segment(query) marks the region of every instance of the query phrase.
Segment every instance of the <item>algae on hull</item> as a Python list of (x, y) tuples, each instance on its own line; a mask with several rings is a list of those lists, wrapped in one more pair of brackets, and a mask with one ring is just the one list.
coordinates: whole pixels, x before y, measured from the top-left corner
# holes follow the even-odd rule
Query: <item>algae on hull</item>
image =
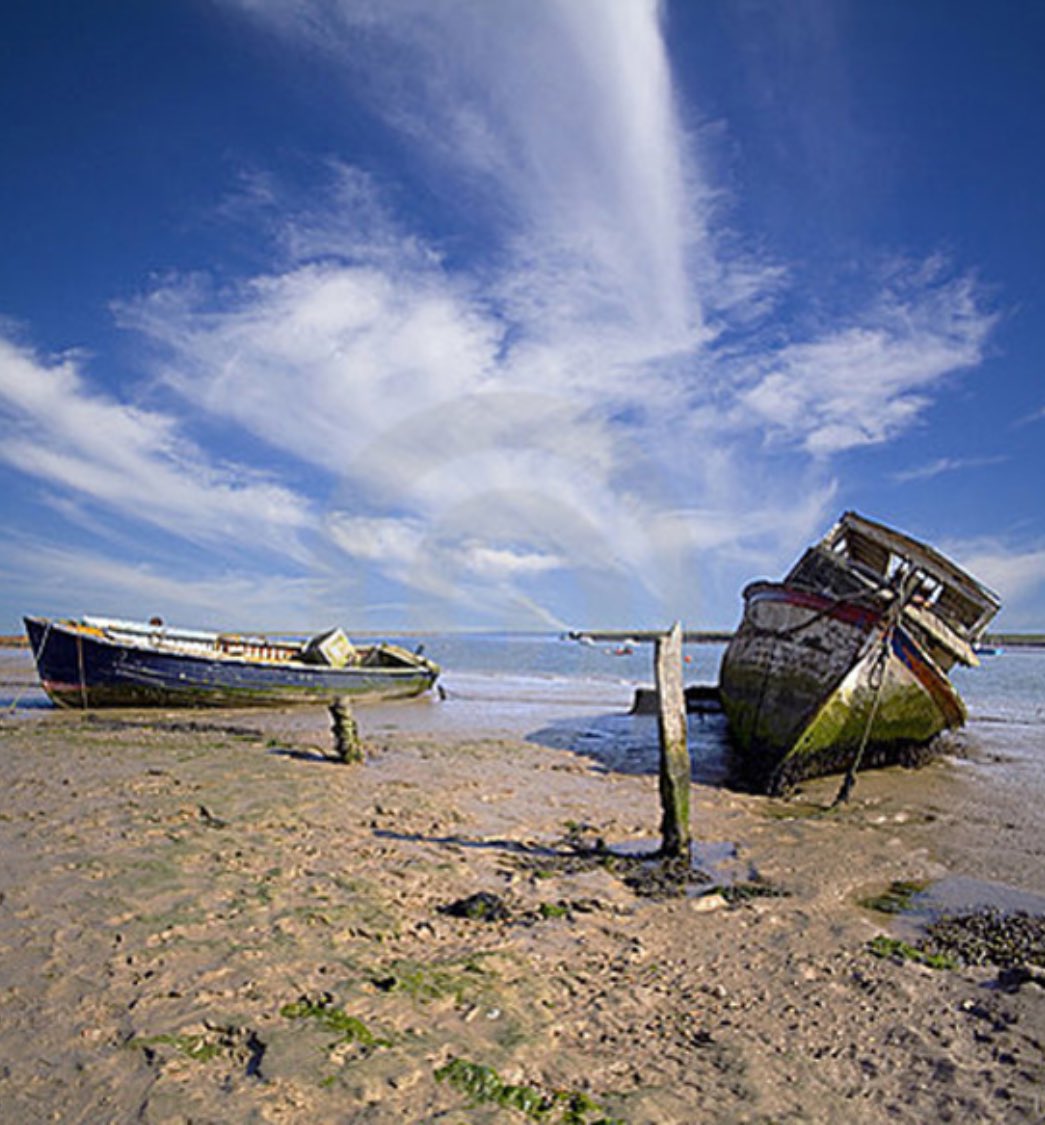
[(930, 547), (854, 513), (846, 513), (824, 539), (806, 552), (782, 582), (753, 582), (744, 591), (744, 616), (723, 657), (719, 690), (733, 741), (746, 772), (758, 787), (777, 794), (805, 777), (902, 760), (911, 746), (926, 746), (936, 735), (965, 722), (965, 707), (945, 674), (954, 663), (976, 664), (973, 646), (1000, 605), (998, 598)]

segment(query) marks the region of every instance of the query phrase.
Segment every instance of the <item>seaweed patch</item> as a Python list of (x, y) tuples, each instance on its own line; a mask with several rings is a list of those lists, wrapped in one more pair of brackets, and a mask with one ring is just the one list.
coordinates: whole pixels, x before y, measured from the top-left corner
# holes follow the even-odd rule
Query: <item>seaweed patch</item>
[(878, 895), (859, 900), (859, 905), (867, 909), (886, 914), (900, 914), (909, 909), (915, 896), (923, 892), (928, 884), (918, 882), (902, 881), (892, 881), (887, 890)]
[(992, 909), (942, 917), (927, 926), (927, 941), (934, 950), (955, 956), (967, 965), (991, 965), (1004, 968), (1031, 964), (1045, 969), (1045, 917), (1020, 911), (1006, 914)]
[(945, 954), (929, 952), (919, 946), (879, 934), (869, 944), (868, 949), (874, 956), (884, 959), (889, 958), (900, 961), (912, 961), (936, 969), (954, 969), (959, 965), (953, 958)]
[(393, 1046), (391, 1040), (378, 1037), (359, 1019), (334, 1006), (334, 999), (328, 992), (314, 998), (303, 996), (297, 1001), (283, 1006), (279, 1014), (285, 1018), (295, 1020), (304, 1019), (313, 1020), (325, 1029), (337, 1034), (336, 1044), (353, 1043), (369, 1051), (381, 1047)]
[(1008, 914), (995, 910), (981, 910), (960, 914), (943, 916), (927, 925), (925, 936), (913, 944), (879, 935), (870, 943), (869, 948), (876, 956), (918, 961), (936, 968), (991, 965), (1003, 969), (1032, 966), (1045, 967), (1045, 917), (1029, 914), (1021, 911)]
[(157, 1061), (157, 1047), (166, 1047), (194, 1061), (207, 1062), (222, 1058), (245, 1067), (246, 1075), (261, 1078), (261, 1062), (266, 1051), (266, 1045), (252, 1029), (204, 1023), (202, 1031), (184, 1031), (180, 1033), (163, 1033), (151, 1036), (139, 1036), (128, 1040), (127, 1047), (142, 1049), (149, 1064)]
[(581, 1091), (543, 1091), (536, 1087), (507, 1083), (490, 1067), (456, 1057), (435, 1071), (436, 1080), (447, 1083), (472, 1098), (474, 1104), (492, 1104), (517, 1110), (535, 1121), (556, 1121), (563, 1125), (624, 1125), (619, 1119), (607, 1116), (602, 1108)]

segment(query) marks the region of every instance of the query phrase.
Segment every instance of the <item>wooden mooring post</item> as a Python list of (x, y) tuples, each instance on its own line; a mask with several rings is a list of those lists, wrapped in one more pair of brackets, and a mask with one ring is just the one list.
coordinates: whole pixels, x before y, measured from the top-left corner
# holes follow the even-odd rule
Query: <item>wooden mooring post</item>
[(329, 709), (331, 716), (335, 751), (339, 760), (346, 763), (357, 763), (364, 761), (364, 755), (358, 732), (358, 728), (353, 712), (351, 698), (347, 696), (334, 697)]
[(661, 853), (665, 858), (690, 860), (689, 812), (691, 779), (682, 666), (682, 632), (680, 623), (676, 622), (669, 632), (657, 637), (655, 649), (655, 675), (658, 698), (658, 720), (660, 744), (659, 769), (659, 786), (662, 809), (661, 833), (662, 837)]

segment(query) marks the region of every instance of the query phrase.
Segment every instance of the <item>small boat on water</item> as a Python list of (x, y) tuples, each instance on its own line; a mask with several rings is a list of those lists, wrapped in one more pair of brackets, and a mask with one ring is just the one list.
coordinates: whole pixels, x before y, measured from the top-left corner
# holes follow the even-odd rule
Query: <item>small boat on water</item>
[(996, 595), (927, 544), (853, 512), (846, 512), (819, 543), (809, 548), (781, 582), (757, 581), (745, 587), (743, 619), (724, 653), (720, 671), (721, 700), (743, 769), (758, 789), (780, 794), (804, 778), (848, 770), (847, 787), (858, 765), (888, 765), (910, 759), (912, 747), (926, 746), (941, 731), (964, 724), (966, 708), (947, 675), (954, 664), (978, 665), (974, 646), (1001, 605)]
[(42, 686), (54, 704), (64, 707), (219, 706), (225, 707), (272, 706), (329, 701), (338, 696), (389, 698), (414, 696), (433, 686), (441, 670), (436, 664), (395, 644), (377, 643), (355, 646), (339, 628), (308, 639), (207, 632), (166, 627), (160, 622), (142, 623), (95, 617), (57, 620), (26, 616), (27, 635)]

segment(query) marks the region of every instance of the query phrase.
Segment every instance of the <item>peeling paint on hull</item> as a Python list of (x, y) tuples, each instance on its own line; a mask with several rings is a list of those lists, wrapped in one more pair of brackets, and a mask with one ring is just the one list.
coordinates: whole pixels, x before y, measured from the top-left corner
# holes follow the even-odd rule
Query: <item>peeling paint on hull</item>
[(431, 687), (438, 676), (438, 667), (426, 662), (404, 667), (358, 666), (336, 668), (293, 662), (259, 662), (234, 658), (216, 658), (123, 645), (34, 618), (26, 618), (27, 631), (44, 690), (57, 706), (72, 708), (115, 707), (229, 707), (274, 706), (326, 702), (336, 696), (391, 698), (415, 696)]
[[(789, 589), (782, 584), (758, 583), (747, 591), (744, 619), (724, 657), (720, 677), (721, 696), (734, 743), (753, 782), (768, 792), (782, 792), (803, 778), (846, 770), (859, 747), (872, 714), (875, 693), (870, 684), (871, 667), (878, 655), (883, 631), (880, 613), (865, 606)], [(877, 709), (868, 736), (865, 765), (884, 765), (905, 760), (912, 747), (924, 746), (942, 731), (963, 724), (966, 710), (949, 680), (929, 661), (901, 627), (891, 637)]]

